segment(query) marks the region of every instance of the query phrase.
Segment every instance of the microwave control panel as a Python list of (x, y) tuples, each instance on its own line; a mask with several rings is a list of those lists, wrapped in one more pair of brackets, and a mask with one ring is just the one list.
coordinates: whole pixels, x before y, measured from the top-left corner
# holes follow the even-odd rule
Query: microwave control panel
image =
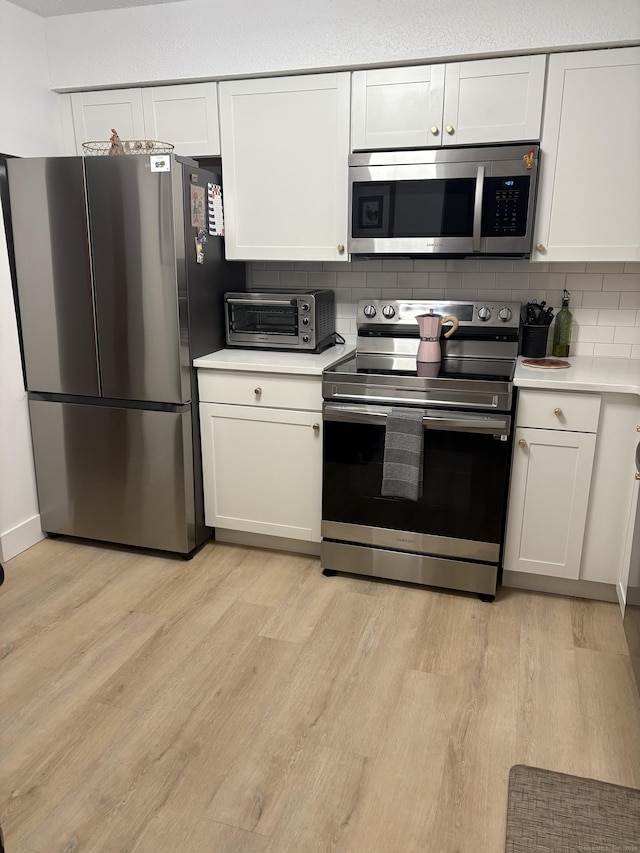
[(486, 177), (484, 183), (482, 227), (482, 237), (505, 236), (524, 236), (526, 232), (530, 179), (529, 175), (510, 177)]

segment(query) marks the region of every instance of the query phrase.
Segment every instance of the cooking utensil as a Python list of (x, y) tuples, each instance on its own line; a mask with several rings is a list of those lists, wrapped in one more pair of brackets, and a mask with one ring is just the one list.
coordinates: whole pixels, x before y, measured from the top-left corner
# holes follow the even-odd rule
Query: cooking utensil
[(439, 363), (441, 359), (440, 337), (442, 324), (448, 322), (452, 322), (452, 328), (443, 334), (445, 338), (449, 338), (456, 330), (459, 324), (458, 318), (453, 315), (444, 316), (435, 313), (432, 308), (428, 314), (419, 315), (415, 318), (419, 326), (420, 340), (417, 353), (417, 363)]

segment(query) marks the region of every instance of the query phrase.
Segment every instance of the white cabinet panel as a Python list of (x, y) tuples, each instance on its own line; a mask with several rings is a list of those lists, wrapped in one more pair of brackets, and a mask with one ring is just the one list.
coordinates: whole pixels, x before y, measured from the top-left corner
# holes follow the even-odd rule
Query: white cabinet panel
[(418, 67), (381, 69), (354, 72), (352, 80), (352, 150), (413, 147), (427, 147), (441, 144), (443, 100), (445, 71), (443, 65), (427, 65)]
[(536, 55), (413, 67), (353, 72), (352, 121), (352, 150), (360, 150), (427, 147), (461, 144), (477, 144), (537, 140), (540, 135), (546, 56)]
[(200, 413), (202, 433), (206, 524), (215, 527), (314, 542), (320, 542), (322, 444), (320, 413), (220, 404), (200, 403)]
[(505, 570), (526, 572), (563, 578), (579, 579), (583, 538), (587, 513), (591, 475), (596, 439), (595, 434), (519, 428), (516, 430), (504, 564)]
[(559, 54), (550, 56), (545, 111), (541, 141), (541, 170), (534, 242), (537, 247), (532, 253), (531, 261), (635, 261), (640, 260), (640, 125), (640, 47)]
[(142, 98), (146, 137), (174, 144), (174, 153), (186, 156), (220, 155), (217, 96), (217, 83), (211, 82), (142, 89)]
[(145, 139), (145, 131), (142, 106), (141, 89), (119, 89), (121, 90), (75, 93), (71, 95), (71, 101), (77, 154), (83, 154), (82, 143), (92, 141), (109, 141), (112, 129), (116, 129), (121, 140), (132, 139)]
[(507, 141), (532, 141), (540, 138), (546, 56), (538, 55), (454, 63), (446, 65), (443, 129), (443, 144), (477, 144)]
[[(75, 153), (83, 154), (82, 143), (89, 141), (108, 141), (115, 127), (121, 140), (157, 140), (174, 145), (174, 153), (186, 156), (220, 155), (216, 83), (196, 84), (77, 93), (70, 95)], [(63, 108), (63, 128), (69, 120)]]
[(227, 259), (346, 261), (348, 202), (349, 101), (350, 82), (348, 73), (223, 82), (219, 84), (221, 140), (225, 185), (225, 247)]

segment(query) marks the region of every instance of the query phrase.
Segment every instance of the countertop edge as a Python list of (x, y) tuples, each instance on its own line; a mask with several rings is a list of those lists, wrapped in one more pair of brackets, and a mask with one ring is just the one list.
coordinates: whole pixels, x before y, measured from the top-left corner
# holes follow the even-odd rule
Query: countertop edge
[(344, 344), (338, 344), (318, 354), (279, 351), (275, 350), (232, 349), (228, 348), (194, 359), (193, 366), (200, 370), (218, 370), (294, 374), (298, 375), (321, 376), (324, 371), (353, 354), (356, 346), (348, 341)]
[(545, 369), (528, 367), (522, 364), (522, 356), (519, 356), (514, 377), (514, 386), (524, 388), (535, 388), (544, 390), (600, 392), (630, 394), (640, 396), (640, 360), (599, 357), (576, 356), (567, 358), (571, 366), (563, 369)]

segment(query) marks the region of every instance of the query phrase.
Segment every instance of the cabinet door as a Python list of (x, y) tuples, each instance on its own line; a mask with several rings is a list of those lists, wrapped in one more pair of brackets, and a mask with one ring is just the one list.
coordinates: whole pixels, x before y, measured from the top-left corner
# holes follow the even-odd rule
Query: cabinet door
[(349, 73), (223, 82), (219, 84), (221, 139), (225, 187), (225, 251), (228, 259), (346, 261), (348, 201), (349, 105)]
[(640, 125), (640, 47), (559, 54), (550, 56), (545, 111), (541, 141), (541, 170), (532, 261), (636, 261), (640, 260)]
[(106, 91), (72, 93), (71, 102), (77, 153), (83, 154), (82, 143), (92, 141), (108, 141), (113, 128), (117, 130), (120, 139), (125, 140), (146, 139), (143, 114), (141, 88)]
[(211, 82), (148, 88), (142, 89), (142, 100), (146, 137), (174, 144), (174, 154), (189, 156), (220, 155), (217, 96), (217, 83)]
[(516, 430), (505, 547), (504, 570), (526, 572), (557, 577), (578, 579), (579, 575), (592, 469), (596, 438), (594, 434), (520, 428)]
[(396, 68), (354, 72), (352, 78), (352, 150), (391, 149), (395, 148), (440, 146), (442, 142), (442, 121), (445, 69), (444, 65), (427, 65), (418, 67)]
[[(634, 485), (632, 493), (623, 546), (623, 551), (619, 576), (616, 587), (618, 599), (623, 618), (625, 613), (629, 580), (632, 567), (632, 560), (635, 560), (634, 573), (634, 581), (637, 585), (635, 578), (638, 574), (638, 563), (640, 563), (640, 506), (639, 502), (640, 484), (640, 442), (636, 445), (635, 463), (633, 467)], [(637, 428), (640, 432), (640, 424)]]
[(446, 64), (443, 124), (443, 144), (477, 144), (516, 141), (531, 141), (540, 139), (546, 56), (536, 55)]
[(320, 413), (201, 403), (200, 408), (204, 478), (205, 518), (207, 525), (236, 530), (315, 542), (320, 542), (322, 445)]

